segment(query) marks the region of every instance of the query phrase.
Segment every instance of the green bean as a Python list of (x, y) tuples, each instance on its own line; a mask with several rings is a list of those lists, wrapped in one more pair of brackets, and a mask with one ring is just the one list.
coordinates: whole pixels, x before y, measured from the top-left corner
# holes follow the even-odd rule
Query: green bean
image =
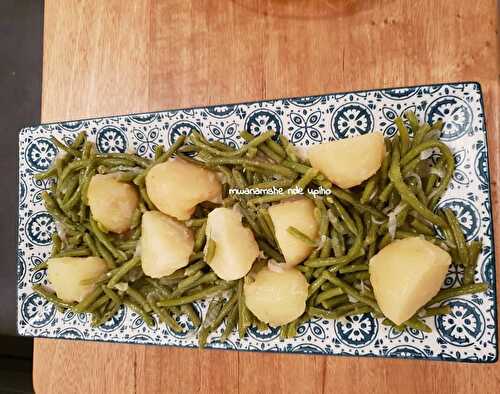
[(225, 328), (222, 335), (220, 339), (222, 343), (223, 342), (227, 340), (231, 334), (234, 328), (235, 328), (238, 321), (238, 312), (239, 310), (238, 305), (235, 305), (231, 311), (227, 319)]
[(207, 219), (208, 218), (196, 218), (194, 219), (190, 219), (185, 221), (184, 224), (189, 227), (199, 227), (206, 223)]
[(63, 194), (62, 202), (62, 206), (65, 206), (67, 202), (70, 198), (77, 188), (79, 183), (79, 179), (78, 175), (73, 177), (69, 179), (64, 185), (62, 185), (59, 191)]
[(250, 189), (254, 189), (263, 190), (277, 188), (277, 189), (282, 188), (287, 188), (291, 186), (293, 181), (287, 178), (282, 178), (284, 179), (277, 179), (275, 180), (262, 182), (253, 184), (248, 187)]
[(335, 307), (337, 307), (349, 302), (349, 298), (346, 294), (342, 294), (342, 295), (325, 300), (321, 302), (322, 307), (326, 309), (331, 309)]
[(358, 201), (351, 194), (344, 190), (334, 186), (333, 186), (328, 190), (331, 190), (333, 196), (337, 197), (340, 199), (349, 203), (357, 210), (362, 213), (369, 212), (373, 216), (378, 219), (385, 219), (385, 215), (381, 212), (375, 208), (370, 205), (366, 204), (362, 204)]
[(202, 224), (197, 230), (195, 236), (194, 249), (193, 247), (194, 252), (198, 252), (202, 249), (206, 239), (206, 233), (207, 221), (205, 220)]
[(201, 259), (204, 258), (204, 254), (201, 250), (200, 252), (194, 253), (190, 256), (189, 261), (191, 263), (193, 262)]
[[(425, 206), (421, 203), (404, 182), (401, 175), (399, 159), (399, 151), (397, 147), (395, 147), (392, 161), (389, 173), (389, 177), (400, 194), (403, 200), (407, 202), (410, 206), (422, 216), (431, 222), (442, 227), (446, 226), (446, 222), (440, 217), (432, 212)], [(411, 153), (410, 151), (407, 155)]]
[(216, 252), (216, 243), (213, 239), (209, 238), (207, 242), (207, 247), (206, 251), (205, 260), (207, 263), (210, 263), (214, 257)]
[(276, 202), (294, 197), (294, 195), (288, 191), (291, 189), (286, 189), (283, 193), (277, 194), (271, 194), (252, 198), (248, 200), (248, 204), (251, 205), (263, 204), (268, 203)]
[(409, 122), (410, 124), (410, 126), (414, 134), (414, 136), (419, 127), (419, 122), (414, 112), (412, 111), (406, 111), (405, 116)]
[(482, 249), (482, 244), (478, 241), (474, 241), (470, 243), (468, 252), (469, 254), (469, 265), (465, 266), (464, 271), (464, 285), (468, 285), (473, 283), (474, 281), (475, 270), (477, 265), (477, 261)]
[(148, 196), (146, 188), (143, 186), (139, 186), (139, 189), (140, 195), (142, 199), (146, 204), (149, 210), (156, 210), (156, 208), (154, 204)]
[[(278, 164), (282, 159), (282, 157), (272, 149), (264, 143), (263, 145), (262, 143), (258, 146), (258, 150), (259, 150), (265, 155)], [(241, 131), (240, 136), (249, 144), (255, 141), (258, 137), (255, 137), (250, 133), (246, 131)], [(252, 146), (248, 148), (248, 151), (255, 151), (255, 154), (249, 156), (254, 157), (256, 153), (256, 146)], [(275, 133), (271, 131), (272, 135)], [(264, 142), (266, 142), (270, 139), (268, 139)], [(263, 135), (261, 134), (259, 137)]]
[(223, 298), (213, 298), (210, 303), (204, 320), (202, 323), (200, 330), (198, 334), (198, 343), (200, 348), (204, 347), (207, 341), (207, 339), (212, 330), (212, 324), (222, 307), (224, 301)]
[(178, 324), (176, 320), (171, 316), (169, 311), (158, 307), (155, 305), (155, 301), (153, 297), (148, 295), (147, 299), (148, 303), (151, 307), (152, 311), (158, 316), (160, 321), (166, 324), (173, 332), (180, 333), (183, 331), (182, 327)]
[(264, 237), (270, 244), (270, 245), (275, 246), (276, 244), (275, 238), (275, 234), (273, 233), (272, 229), (269, 228), (268, 223), (262, 212), (263, 211), (259, 211), (256, 218), (260, 229), (262, 230), (262, 233)]
[(297, 155), (295, 149), (294, 145), (290, 143), (288, 139), (282, 133), (280, 136), (280, 143), (282, 147), (283, 147), (286, 154), (286, 157), (290, 159), (293, 162), (298, 162), (299, 160)]
[(411, 226), (420, 233), (426, 235), (433, 236), (434, 234), (433, 230), (425, 223), (421, 221), (416, 218), (414, 218), (410, 223)]
[(191, 287), (193, 283), (195, 283), (205, 274), (201, 271), (197, 271), (192, 274), (192, 275), (185, 278), (181, 280), (178, 284), (176, 289), (172, 294), (173, 297), (180, 295), (183, 292)]
[(408, 327), (417, 330), (429, 333), (433, 330), (423, 322), (418, 319), (418, 318), (414, 316), (410, 319), (404, 322), (403, 324)]
[(445, 315), (451, 313), (452, 309), (449, 305), (444, 305), (446, 306), (431, 308), (426, 308), (424, 311), (424, 316), (422, 317), (427, 317), (441, 315)]
[(35, 175), (35, 179), (41, 181), (39, 180), (43, 180), (57, 176), (57, 169), (55, 165), (54, 164), (45, 172), (39, 173)]
[(356, 250), (343, 256), (337, 257), (316, 258), (309, 260), (307, 260), (304, 264), (309, 267), (319, 268), (322, 267), (332, 267), (339, 268), (355, 260), (355, 259), (364, 255), (364, 252), (360, 245), (356, 246)]
[(113, 305), (111, 309), (105, 313), (100, 317), (95, 317), (92, 319), (91, 326), (93, 327), (97, 327), (102, 325), (105, 323), (117, 313), (121, 305), (119, 304), (113, 304), (112, 302)]
[(128, 286), (126, 290), (126, 292), (131, 299), (137, 303), (143, 308), (145, 312), (151, 312), (151, 307), (144, 296), (138, 291), (132, 287)]
[(442, 290), (425, 305), (429, 306), (450, 298), (452, 298), (464, 295), (479, 293), (484, 292), (489, 289), (488, 283), (474, 283), (476, 284), (465, 285), (461, 287), (454, 288), (450, 288)]
[(426, 150), (436, 148), (440, 150), (442, 157), (445, 161), (447, 170), (438, 187), (433, 191), (434, 195), (431, 200), (431, 206), (435, 205), (443, 193), (446, 191), (454, 171), (455, 164), (453, 156), (449, 148), (441, 141), (430, 140), (423, 142), (417, 146), (413, 147), (401, 160), (401, 165), (403, 166), (409, 163), (411, 160), (420, 155), (420, 153)]
[(338, 258), (345, 255), (345, 244), (343, 236), (336, 231), (333, 227), (330, 232), (331, 242), (335, 257)]
[(86, 248), (77, 248), (73, 249), (67, 249), (63, 250), (58, 253), (57, 257), (82, 257), (89, 256), (91, 252), (90, 249)]
[(228, 282), (227, 283), (215, 285), (199, 291), (195, 293), (181, 297), (173, 299), (167, 299), (161, 300), (157, 302), (157, 306), (163, 306), (168, 307), (186, 304), (191, 303), (195, 301), (200, 299), (205, 298), (210, 295), (217, 293), (221, 291), (226, 290), (235, 284)]
[(296, 227), (291, 226), (287, 228), (287, 232), (294, 237), (309, 246), (316, 247), (317, 243), (308, 236), (296, 228)]
[(326, 281), (326, 278), (322, 276), (320, 276), (314, 280), (309, 286), (308, 291), (308, 298), (312, 297), (321, 287)]
[(105, 261), (109, 269), (114, 269), (116, 266), (114, 259), (114, 258), (108, 250), (98, 239), (94, 239), (96, 248), (99, 256), (102, 257)]
[(81, 313), (87, 310), (90, 306), (92, 304), (101, 296), (103, 292), (101, 288), (97, 287), (92, 291), (80, 302), (74, 307), (75, 312), (80, 313)]
[(46, 289), (41, 285), (37, 284), (32, 286), (32, 290), (39, 295), (48, 301), (61, 308), (65, 309), (72, 308), (74, 304), (66, 302), (57, 297), (55, 293), (53, 293)]
[(347, 283), (352, 283), (356, 281), (362, 281), (370, 279), (370, 275), (368, 271), (363, 271), (361, 272), (355, 272), (348, 274), (344, 275), (342, 279), (343, 280)]
[(265, 141), (265, 145), (268, 147), (278, 155), (285, 159), (286, 156), (286, 152), (284, 148), (279, 144), (272, 139), (269, 139)]
[(214, 320), (211, 325), (211, 329), (212, 331), (218, 328), (229, 313), (230, 313), (234, 306), (236, 306), (238, 302), (238, 293), (234, 292), (227, 302), (224, 303), (217, 316)]
[(149, 328), (150, 327), (154, 326), (154, 321), (150, 314), (143, 310), (142, 307), (135, 302), (131, 299), (124, 299), (124, 303), (131, 308), (134, 312), (138, 314), (146, 324)]
[(119, 282), (121, 278), (133, 268), (138, 265), (140, 264), (140, 259), (137, 255), (131, 259), (118, 268), (118, 269), (111, 278), (107, 285), (108, 288), (112, 288)]
[(112, 243), (105, 233), (101, 231), (96, 222), (91, 216), (90, 221), (90, 228), (93, 234), (98, 241), (102, 243), (105, 248), (117, 259), (120, 261), (125, 261), (127, 258), (126, 254), (122, 251), (114, 247)]
[(250, 212), (244, 207), (240, 205), (239, 210), (255, 234), (262, 237), (264, 234), (262, 230), (258, 224), (254, 219), (254, 218)]
[(63, 185), (65, 180), (70, 173), (74, 171), (80, 170), (86, 168), (90, 165), (92, 164), (93, 160), (88, 159), (86, 160), (77, 160), (72, 162), (67, 165), (66, 166), (62, 172), (58, 180), (58, 184), (62, 186)]
[(298, 188), (300, 190), (304, 190), (309, 183), (317, 176), (319, 172), (316, 168), (311, 168), (295, 183), (294, 188)]
[(51, 235), (52, 245), (51, 256), (55, 256), (56, 255), (61, 251), (62, 243), (61, 239), (56, 231)]
[(125, 153), (117, 153), (111, 152), (113, 153), (102, 153), (95, 156), (101, 162), (105, 162), (112, 163), (120, 161), (124, 163), (130, 163), (140, 166), (144, 168), (148, 168), (151, 163), (150, 160), (143, 158), (139, 156)]
[(341, 267), (339, 270), (339, 273), (343, 274), (348, 273), (350, 273), (362, 271), (367, 271), (369, 267), (367, 263), (362, 263), (364, 264), (353, 264), (345, 267)]
[(88, 247), (91, 252), (92, 255), (95, 256), (99, 256), (95, 242), (90, 234), (86, 233), (83, 236), (83, 240)]
[(201, 321), (199, 316), (190, 303), (187, 303), (179, 306), (182, 313), (186, 314), (195, 328), (197, 328), (201, 325)]
[(60, 149), (61, 149), (67, 153), (79, 159), (82, 155), (82, 153), (76, 149), (72, 147), (67, 146), (58, 140), (55, 136), (51, 136), (51, 141)]
[(407, 129), (403, 122), (403, 121), (400, 117), (396, 117), (394, 121), (398, 129), (399, 133), (401, 148), (401, 154), (403, 155), (408, 151), (410, 147), (410, 143), (409, 134)]
[(416, 146), (421, 143), (428, 132), (432, 129), (431, 126), (427, 123), (425, 123), (414, 132), (413, 145)]
[(376, 189), (379, 182), (380, 174), (380, 172), (377, 172), (377, 174), (368, 180), (368, 181), (365, 185), (360, 201), (361, 204), (365, 204), (369, 202), (372, 198), (372, 196)]
[(256, 240), (259, 246), (259, 249), (262, 250), (265, 255), (269, 258), (273, 259), (277, 262), (284, 262), (284, 257), (266, 241), (261, 239)]
[(240, 165), (249, 168), (258, 170), (262, 170), (281, 175), (286, 177), (293, 178), (296, 176), (296, 173), (288, 168), (281, 165), (249, 160), (245, 159), (237, 158), (215, 158), (208, 161), (208, 165), (225, 165), (223, 164)]
[(319, 257), (321, 258), (325, 258), (330, 256), (332, 248), (332, 241), (330, 238), (326, 238), (323, 242), (323, 245), (322, 245)]
[(355, 304), (349, 304), (345, 305), (338, 307), (332, 311), (330, 311), (315, 307), (309, 307), (308, 313), (313, 316), (321, 317), (327, 319), (331, 319), (335, 320), (338, 319), (356, 308)]
[[(348, 230), (353, 234), (357, 234), (357, 229), (355, 224), (354, 221), (351, 216), (343, 206), (338, 200), (333, 198), (332, 200), (332, 204), (338, 214), (341, 218)], [(330, 221), (332, 221), (332, 217), (329, 217)]]
[(322, 292), (318, 295), (316, 299), (316, 303), (320, 303), (334, 297), (344, 294), (344, 291), (339, 287), (335, 287), (328, 290)]
[(265, 223), (271, 234), (276, 244), (277, 244), (277, 241), (275, 235), (275, 231), (274, 224), (270, 215), (267, 209), (263, 208), (259, 208), (258, 212), (258, 216), (260, 216)]
[(235, 181), (235, 182), (239, 189), (245, 189), (247, 186), (247, 182), (245, 178), (243, 176), (240, 171), (235, 168), (233, 168), (232, 171), (233, 178)]
[(243, 292), (244, 279), (240, 279), (238, 282), (237, 296), (238, 298), (238, 326), (239, 338), (243, 338), (245, 334), (247, 329), (251, 324), (248, 313), (245, 300), (244, 291)]
[(370, 298), (363, 295), (357, 290), (353, 287), (349, 285), (327, 271), (325, 271), (322, 275), (329, 281), (333, 284), (341, 288), (346, 294), (367, 305), (374, 309), (375, 311), (379, 312), (380, 310), (376, 302)]
[(105, 294), (100, 297), (85, 310), (86, 313), (93, 313), (103, 306), (108, 304), (109, 300), (110, 300), (108, 296)]
[(118, 304), (122, 304), (123, 302), (120, 296), (119, 296), (112, 290), (106, 286), (105, 285), (101, 285), (101, 288), (105, 295), (115, 303)]
[(458, 253), (461, 263), (465, 266), (470, 265), (470, 261), (466, 243), (465, 238), (459, 223), (453, 211), (449, 208), (444, 208), (443, 211), (445, 215), (449, 225)]
[(207, 267), (207, 264), (203, 261), (201, 260), (197, 262), (193, 264), (192, 264), (185, 268), (185, 275), (189, 277), (190, 276), (196, 273), (201, 271), (203, 268)]

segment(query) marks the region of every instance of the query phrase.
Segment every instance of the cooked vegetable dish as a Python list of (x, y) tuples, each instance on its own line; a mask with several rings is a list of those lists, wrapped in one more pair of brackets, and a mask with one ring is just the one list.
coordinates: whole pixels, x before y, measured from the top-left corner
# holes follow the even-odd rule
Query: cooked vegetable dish
[[(185, 314), (196, 330), (202, 348), (216, 331), (224, 342), (235, 329), (242, 338), (251, 325), (261, 330), (280, 326), (282, 339), (294, 337), (300, 324), (313, 317), (336, 319), (367, 313), (383, 319), (382, 323), (403, 331), (406, 327), (427, 332), (432, 331), (423, 318), (451, 311), (442, 301), (461, 295), (487, 291), (486, 283), (472, 283), (481, 245), (479, 239), (467, 243), (453, 210), (438, 208), (438, 202), (447, 189), (454, 170), (454, 158), (448, 146), (439, 140), (443, 123), (421, 124), (413, 112), (407, 112), (404, 118), (396, 118), (397, 135), (391, 139), (375, 133), (309, 146), (304, 155), (283, 136), (270, 131), (255, 136), (245, 131), (239, 135), (245, 142), (239, 149), (208, 139), (195, 131), (176, 140), (167, 150), (159, 145), (152, 160), (130, 153), (99, 153), (83, 131), (69, 146), (52, 137), (61, 152), (48, 172), (38, 175), (38, 179), (54, 178), (50, 191), (43, 194), (45, 206), (57, 222), (57, 232), (52, 235), (52, 257), (35, 269), (47, 269), (48, 286), (36, 285), (32, 288), (63, 311), (70, 309), (79, 313), (92, 313), (92, 326), (103, 325), (125, 305), (137, 313), (148, 326), (163, 322), (174, 332), (187, 330), (178, 317)], [(440, 289), (451, 264), (462, 266), (464, 274), (462, 287)], [(204, 314), (197, 304), (205, 299), (209, 306)]]

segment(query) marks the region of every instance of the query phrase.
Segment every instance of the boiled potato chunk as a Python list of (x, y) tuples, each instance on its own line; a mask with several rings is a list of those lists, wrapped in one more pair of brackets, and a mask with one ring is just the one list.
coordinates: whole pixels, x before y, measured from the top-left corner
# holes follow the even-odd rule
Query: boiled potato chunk
[(371, 133), (363, 135), (316, 145), (310, 147), (307, 153), (309, 161), (313, 167), (319, 170), (332, 182), (342, 188), (346, 189), (360, 184), (377, 172), (381, 165), (385, 154), (385, 147), (384, 138), (381, 133)]
[(284, 201), (278, 204), (271, 206), (268, 210), (273, 223), (277, 240), (286, 262), (288, 266), (295, 266), (305, 259), (311, 253), (314, 248), (293, 236), (287, 230), (291, 226), (296, 228), (313, 240), (317, 239), (319, 226), (314, 216), (314, 204), (309, 198), (301, 198), (296, 200)]
[(148, 211), (143, 214), (142, 219), (142, 231), (140, 245), (142, 268), (145, 274), (153, 278), (158, 278), (169, 275), (178, 269), (188, 265), (189, 258), (193, 251), (194, 243), (193, 235), (190, 229), (183, 224), (172, 218), (157, 211)]
[(260, 253), (258, 245), (251, 230), (243, 226), (240, 213), (232, 209), (226, 208), (217, 208), (209, 213), (207, 222), (206, 233), (207, 239), (212, 239), (216, 245), (214, 256), (208, 264), (221, 279), (228, 280), (235, 280), (244, 277), (250, 270), (253, 263)]
[(156, 165), (148, 172), (146, 178), (146, 187), (148, 195), (157, 208), (164, 213), (174, 217), (180, 220), (188, 220), (194, 212), (196, 205), (201, 202), (217, 200), (221, 198), (221, 184), (215, 173), (201, 167), (178, 158)]
[(139, 204), (139, 197), (135, 188), (131, 185), (124, 182), (119, 182), (116, 178), (116, 174), (109, 174), (103, 175), (99, 174), (92, 177), (89, 186), (87, 195), (92, 216), (107, 229), (113, 232), (122, 233), (130, 229), (132, 219), (133, 215)]
[(400, 324), (409, 319), (440, 290), (451, 262), (451, 257), (446, 251), (426, 240), (416, 237), (396, 240), (384, 248), (370, 260), (369, 269), (371, 283), (378, 303), (384, 315), (396, 324)]
[(294, 268), (287, 269), (280, 272), (274, 272), (265, 267), (258, 272), (254, 281), (247, 280), (244, 286), (244, 293), (246, 305), (253, 314), (262, 321), (274, 326), (278, 326), (289, 323), (303, 314), (305, 310), (308, 293), (308, 284), (306, 279), (302, 273)]
[(48, 279), (59, 298), (66, 302), (78, 302), (82, 301), (84, 297), (94, 290), (95, 284), (86, 285), (82, 285), (81, 281), (98, 277), (108, 270), (105, 261), (98, 257), (62, 257), (60, 258), (52, 258), (47, 261), (48, 268), (47, 269)]

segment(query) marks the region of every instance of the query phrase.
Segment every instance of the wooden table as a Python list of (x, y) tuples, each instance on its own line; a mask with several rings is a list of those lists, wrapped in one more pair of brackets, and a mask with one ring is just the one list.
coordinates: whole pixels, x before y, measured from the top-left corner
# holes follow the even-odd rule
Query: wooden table
[[(484, 91), (489, 137), (494, 207), (498, 207), (499, 155), (499, 59), (495, 0), (402, 1), (388, 0), (260, 0), (167, 1), (163, 0), (45, 0), (44, 65), (42, 114), (44, 122), (76, 118), (212, 104), (360, 89), (467, 80), (479, 81)], [(375, 393), (500, 393), (500, 365), (474, 365), (437, 362), (226, 352), (36, 339), (34, 355), (34, 383), (37, 393), (193, 393), (278, 393), (360, 392)], [(496, 227), (500, 222), (500, 209), (495, 209)]]

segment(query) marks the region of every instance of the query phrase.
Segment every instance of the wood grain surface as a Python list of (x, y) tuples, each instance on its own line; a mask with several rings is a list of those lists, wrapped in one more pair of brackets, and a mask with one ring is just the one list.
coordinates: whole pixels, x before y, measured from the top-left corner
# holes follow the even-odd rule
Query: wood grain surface
[[(500, 231), (500, 210), (498, 206), (499, 156), (499, 66), (498, 13), (496, 0), (407, 1), (403, 0), (214, 0), (208, 1), (168, 0), (45, 0), (44, 56), (42, 117), (44, 122), (134, 112), (350, 90), (466, 80), (480, 81), (485, 96), (496, 231)], [(206, 351), (135, 345), (125, 345), (42, 339), (35, 339), (33, 382), (37, 393), (323, 393), (500, 393), (500, 364), (476, 365), (438, 362), (248, 353), (210, 350)]]

